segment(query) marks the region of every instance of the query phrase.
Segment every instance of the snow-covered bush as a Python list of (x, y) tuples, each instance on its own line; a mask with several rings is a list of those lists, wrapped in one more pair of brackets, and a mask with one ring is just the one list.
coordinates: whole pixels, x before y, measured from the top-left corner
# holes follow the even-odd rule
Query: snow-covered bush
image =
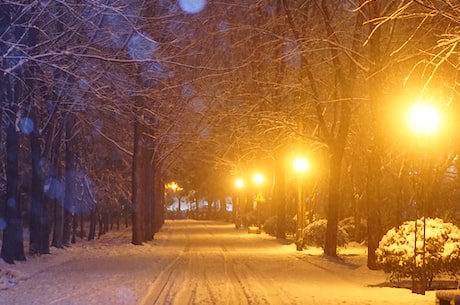
[(356, 235), (356, 229), (355, 218), (353, 217), (348, 217), (339, 221), (338, 226), (342, 229), (347, 233), (348, 241), (351, 241)]
[[(303, 231), (303, 240), (305, 245), (320, 247), (324, 248), (325, 243), (327, 220), (322, 219), (313, 222), (308, 225)], [(337, 234), (337, 246), (344, 246), (348, 241), (348, 234), (343, 228), (339, 226)]]
[[(423, 251), (423, 218), (417, 221), (417, 241), (415, 244), (415, 221), (407, 221), (397, 228), (390, 229), (382, 238), (376, 251), (377, 261), (378, 263), (386, 273), (390, 273), (392, 280), (399, 280), (402, 278), (409, 278), (413, 276), (417, 279), (422, 279)], [(426, 218), (425, 241), (425, 270), (428, 287), (437, 275), (444, 273), (455, 275), (460, 271), (460, 229), (451, 223), (446, 223), (438, 218)], [(417, 249), (414, 263), (414, 249)]]
[[(264, 224), (263, 227), (264, 232), (272, 236), (276, 236), (277, 234), (277, 216), (274, 216), (267, 219)], [(294, 219), (290, 216), (286, 215), (285, 222), (285, 233), (290, 234), (294, 234), (296, 228), (296, 224)]]

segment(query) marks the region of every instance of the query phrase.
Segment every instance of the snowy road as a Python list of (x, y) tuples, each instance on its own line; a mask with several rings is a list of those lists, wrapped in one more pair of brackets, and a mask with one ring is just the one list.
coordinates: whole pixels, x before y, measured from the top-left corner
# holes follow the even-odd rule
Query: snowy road
[(0, 305), (142, 305), (167, 304), (180, 305), (195, 304), (199, 305), (232, 304), (245, 305), (334, 304), (363, 305), (402, 304), (431, 305), (435, 303), (433, 291), (424, 296), (415, 295), (406, 289), (382, 287), (387, 277), (382, 271), (370, 271), (365, 267), (366, 257), (364, 247), (349, 247), (341, 252), (341, 260), (331, 260), (324, 257), (319, 249), (312, 248), (298, 253), (292, 243), (280, 242), (265, 234), (249, 234), (243, 229), (235, 230), (233, 225), (227, 223), (208, 221), (176, 220), (166, 222), (160, 233), (156, 234), (155, 240), (143, 246), (135, 246), (129, 243), (130, 237), (129, 229), (122, 232), (113, 231), (96, 241), (78, 243), (67, 249), (52, 249), (52, 254), (38, 257), (31, 257), (25, 262), (9, 265), (0, 260)]
[(170, 256), (168, 263), (159, 275), (140, 304), (144, 305), (161, 304), (281, 304), (434, 304), (434, 295), (420, 296), (411, 294), (409, 290), (390, 288), (378, 288), (385, 281), (387, 276), (380, 272), (370, 271), (364, 266), (365, 260), (362, 249), (355, 250), (349, 248), (349, 253), (344, 255), (342, 260), (329, 260), (322, 256), (318, 250), (314, 253), (310, 251), (296, 252), (293, 244), (282, 244), (268, 236), (248, 234), (242, 230), (235, 230), (231, 225), (213, 222), (175, 221), (168, 223), (164, 231), (165, 236), (162, 254)]

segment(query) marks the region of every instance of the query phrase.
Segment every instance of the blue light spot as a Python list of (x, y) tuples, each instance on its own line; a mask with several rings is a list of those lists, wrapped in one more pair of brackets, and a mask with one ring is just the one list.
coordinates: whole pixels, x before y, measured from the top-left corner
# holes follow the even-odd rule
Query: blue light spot
[(190, 84), (187, 84), (183, 86), (181, 92), (183, 97), (186, 98), (190, 98), (194, 95), (195, 91), (194, 86)]
[(27, 117), (23, 117), (19, 122), (19, 128), (23, 134), (29, 135), (34, 129), (34, 122), (31, 118)]
[(16, 204), (16, 203), (15, 199), (10, 197), (11, 198), (8, 198), (6, 203), (7, 205), (7, 207), (12, 208), (14, 208)]
[(207, 3), (206, 0), (179, 0), (178, 3), (181, 9), (185, 12), (191, 14), (195, 14), (201, 12), (205, 7)]
[(218, 24), (218, 28), (220, 32), (227, 32), (229, 29), (229, 25), (226, 21), (222, 21)]
[(149, 62), (142, 66), (143, 72), (141, 75), (143, 81), (146, 86), (151, 86), (157, 83), (159, 79), (160, 80), (168, 79), (171, 75), (170, 71), (166, 71), (164, 65), (158, 62)]
[(4, 230), (7, 226), (7, 225), (4, 219), (2, 218), (0, 218), (0, 230)]
[(44, 187), (44, 191), (46, 195), (50, 198), (55, 199), (57, 199), (61, 197), (63, 193), (63, 188), (62, 184), (58, 179), (54, 178), (48, 178), (45, 182)]
[(158, 43), (151, 38), (148, 34), (138, 33), (133, 35), (130, 39), (128, 43), (128, 53), (133, 60), (140, 61), (152, 59), (154, 53), (158, 47)]

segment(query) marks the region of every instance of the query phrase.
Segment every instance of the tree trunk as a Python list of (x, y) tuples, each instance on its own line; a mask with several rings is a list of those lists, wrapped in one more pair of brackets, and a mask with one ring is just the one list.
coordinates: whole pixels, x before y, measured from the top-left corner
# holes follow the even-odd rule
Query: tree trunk
[(280, 160), (276, 160), (275, 177), (275, 182), (273, 198), (273, 202), (276, 207), (277, 222), (276, 237), (279, 239), (286, 239), (286, 226), (285, 222), (286, 218), (285, 183), (285, 170), (283, 164)]
[(154, 204), (155, 200), (154, 195), (155, 197), (155, 182), (154, 178), (155, 176), (155, 172), (151, 162), (152, 152), (148, 151), (146, 163), (148, 164), (145, 175), (146, 175), (145, 197), (146, 207), (147, 207), (147, 211), (145, 219), (145, 225), (146, 229), (145, 240), (148, 241), (152, 240), (154, 237), (154, 221), (155, 209)]
[(63, 228), (64, 208), (62, 202), (61, 203), (59, 199), (56, 198), (52, 199), (52, 200), (54, 207), (54, 220), (53, 233), (51, 246), (58, 248), (62, 248), (63, 246)]
[(156, 170), (155, 172), (154, 179), (154, 187), (155, 191), (154, 192), (154, 212), (153, 219), (154, 217), (153, 228), (153, 232), (156, 233), (158, 232), (163, 224), (164, 220), (164, 184)]
[(60, 127), (58, 122), (54, 122), (56, 130), (55, 136), (52, 143), (51, 160), (50, 164), (51, 168), (51, 174), (46, 183), (48, 189), (47, 194), (51, 201), (54, 206), (54, 221), (52, 241), (51, 245), (57, 248), (63, 248), (63, 233), (64, 217), (63, 194), (63, 190), (61, 182), (59, 178), (60, 177), (59, 172), (60, 172), (59, 155), (61, 143), (62, 128)]
[[(328, 144), (331, 153), (330, 158), (329, 196), (328, 201), (327, 222), (325, 249), (325, 254), (333, 257), (337, 256), (337, 237), (339, 210), (341, 198), (340, 188), (341, 186), (341, 171), (343, 156), (349, 131), (351, 116), (351, 107), (348, 101), (342, 101), (335, 105), (337, 113), (336, 121), (337, 125), (337, 131), (334, 136), (329, 137)], [(329, 50), (336, 80), (335, 87), (337, 98), (342, 99), (349, 99), (353, 97), (356, 78), (356, 65), (354, 60), (349, 61), (349, 68), (347, 71), (344, 64), (345, 60), (340, 56), (341, 54), (334, 44), (331, 44)], [(331, 39), (336, 44), (341, 44), (337, 34), (334, 30), (328, 6), (328, 1), (321, 1), (321, 13), (322, 13), (326, 31)], [(361, 26), (361, 14), (358, 13), (353, 33), (356, 38)], [(358, 49), (358, 40), (354, 39), (352, 46), (352, 50)]]
[(334, 149), (331, 151), (330, 161), (329, 184), (328, 198), (327, 205), (327, 221), (326, 236), (324, 252), (327, 255), (333, 257), (337, 256), (337, 241), (338, 223), (340, 202), (341, 198), (340, 194), (340, 190), (342, 154)]
[(80, 216), (80, 238), (83, 239), (84, 237), (84, 219), (83, 212)]
[(88, 235), (88, 241), (93, 240), (96, 238), (96, 234), (97, 216), (97, 212), (95, 207), (92, 207), (90, 213), (90, 223)]
[[(383, 67), (380, 40), (381, 42), (381, 32), (380, 28), (374, 30), (374, 23), (370, 22), (370, 31), (374, 33), (369, 42), (370, 52), (370, 56), (372, 64), (369, 73), (370, 76), (369, 83), (372, 141), (368, 160), (367, 203), (367, 226), (368, 254), (367, 265), (369, 269), (374, 270), (378, 269), (375, 251), (378, 247), (381, 236), (380, 231), (380, 223), (379, 208), (382, 200), (380, 192), (381, 182), (381, 158), (384, 150), (383, 143), (383, 130), (382, 113), (381, 109), (383, 105), (382, 97), (384, 96), (383, 83), (384, 79), (382, 72)], [(370, 10), (369, 15), (371, 19), (378, 17), (380, 12), (379, 3), (369, 3)]]
[(143, 192), (142, 188), (144, 177), (144, 168), (143, 155), (142, 157), (143, 149), (142, 125), (139, 115), (134, 119), (134, 138), (132, 176), (132, 243), (135, 245), (142, 245), (144, 238), (143, 234), (144, 230), (143, 226), (144, 220)]
[(49, 246), (50, 222), (48, 207), (44, 198), (43, 185), (43, 180), (41, 168), (41, 151), (40, 144), (35, 130), (30, 135), (31, 156), (32, 164), (32, 174), (31, 197), (30, 229), (29, 254), (49, 254), (50, 252)]
[(24, 251), (23, 240), (23, 232), (20, 206), (18, 190), (19, 177), (18, 168), (18, 135), (15, 124), (17, 107), (14, 106), (9, 108), (6, 135), (6, 180), (6, 204), (4, 213), (6, 226), (3, 231), (3, 239), (1, 251), (1, 256), (6, 263), (13, 264), (15, 260), (21, 261), (26, 260)]
[[(4, 120), (6, 124), (6, 201), (2, 212), (1, 213), (4, 219), (0, 225), (3, 230), (2, 246), (0, 255), (6, 263), (13, 264), (15, 260), (25, 260), (23, 240), (23, 231), (20, 204), (18, 190), (19, 179), (18, 164), (18, 152), (19, 148), (18, 139), (19, 136), (16, 130), (16, 125), (18, 106), (24, 95), (23, 83), (21, 79), (24, 67), (21, 69), (16, 69), (14, 73), (2, 73), (0, 76), (0, 102), (2, 107), (2, 111), (7, 114)], [(0, 46), (0, 53), (6, 54), (12, 45), (19, 45), (25, 42), (17, 43), (23, 38), (26, 27), (20, 24), (28, 22), (22, 18), (27, 18), (28, 14), (25, 14), (21, 17), (15, 16), (15, 22), (18, 25), (13, 26), (11, 16), (13, 7), (5, 3), (0, 11)], [(0, 63), (0, 70), (4, 71), (15, 64), (11, 59), (4, 58)], [(2, 39), (7, 39), (11, 36), (5, 32), (12, 31), (13, 36), (11, 37), (14, 41), (8, 44)]]
[(378, 270), (376, 255), (375, 252), (378, 247), (381, 236), (379, 230), (380, 226), (379, 207), (381, 201), (380, 194), (380, 173), (381, 165), (379, 152), (374, 149), (370, 154), (368, 162), (367, 209), (368, 252), (367, 265), (370, 270)]
[(65, 176), (65, 189), (64, 202), (63, 237), (63, 246), (69, 246), (70, 244), (72, 222), (75, 206), (75, 194), (74, 190), (75, 178), (75, 153), (74, 155), (75, 150), (73, 146), (74, 142), (73, 137), (74, 117), (72, 113), (67, 113), (65, 119), (65, 139), (66, 137), (65, 146), (65, 165), (66, 169)]
[(71, 242), (72, 244), (76, 243), (76, 234), (78, 225), (77, 220), (77, 215), (75, 214), (72, 220), (72, 235)]

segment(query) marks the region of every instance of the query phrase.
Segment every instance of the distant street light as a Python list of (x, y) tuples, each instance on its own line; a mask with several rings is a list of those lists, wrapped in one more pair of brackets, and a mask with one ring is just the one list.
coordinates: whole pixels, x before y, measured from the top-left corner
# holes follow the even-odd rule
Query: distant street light
[(305, 212), (304, 203), (302, 192), (302, 182), (304, 173), (308, 170), (310, 165), (307, 159), (300, 157), (293, 160), (293, 169), (297, 172), (298, 176), (298, 182), (297, 215), (296, 243), (296, 251), (302, 251), (304, 246), (303, 238), (304, 216)]
[(178, 208), (176, 212), (177, 215), (175, 216), (181, 216), (181, 201), (180, 192), (184, 189), (175, 182), (173, 181), (165, 185), (165, 189), (168, 190), (170, 190), (174, 195), (176, 198), (178, 202)]
[(244, 180), (239, 178), (235, 180), (235, 185), (237, 190), (235, 206), (233, 207), (234, 209), (234, 214), (235, 220), (234, 218), (235, 225), (235, 229), (237, 229), (239, 228), (241, 223), (240, 220), (239, 212), (240, 206), (239, 198), (240, 196), (240, 191), (244, 186)]
[(264, 176), (260, 174), (255, 174), (253, 177), (253, 182), (254, 180), (255, 184), (260, 185), (262, 184), (264, 180)]
[[(441, 117), (439, 111), (432, 105), (424, 103), (416, 103), (410, 110), (408, 116), (408, 122), (410, 127), (417, 137), (418, 136), (422, 137), (425, 142), (427, 137), (435, 133), (439, 128), (441, 121)], [(415, 227), (414, 231), (415, 236), (414, 245), (414, 266), (412, 280), (412, 292), (424, 295), (427, 287), (426, 266), (425, 260), (426, 250), (426, 230), (425, 207), (425, 202), (421, 197), (419, 191), (419, 187), (416, 187), (416, 204), (418, 200), (421, 204), (423, 223), (423, 240), (421, 253), (422, 257), (421, 264), (421, 279), (418, 287), (415, 274), (417, 267), (417, 260), (416, 258), (418, 253), (417, 244), (417, 212), (415, 216)], [(423, 179), (420, 174), (424, 172), (423, 166), (425, 163), (425, 155), (423, 152), (421, 155), (422, 160), (421, 165), (418, 171), (418, 185), (423, 188)], [(419, 147), (427, 144), (425, 143), (419, 143)]]

